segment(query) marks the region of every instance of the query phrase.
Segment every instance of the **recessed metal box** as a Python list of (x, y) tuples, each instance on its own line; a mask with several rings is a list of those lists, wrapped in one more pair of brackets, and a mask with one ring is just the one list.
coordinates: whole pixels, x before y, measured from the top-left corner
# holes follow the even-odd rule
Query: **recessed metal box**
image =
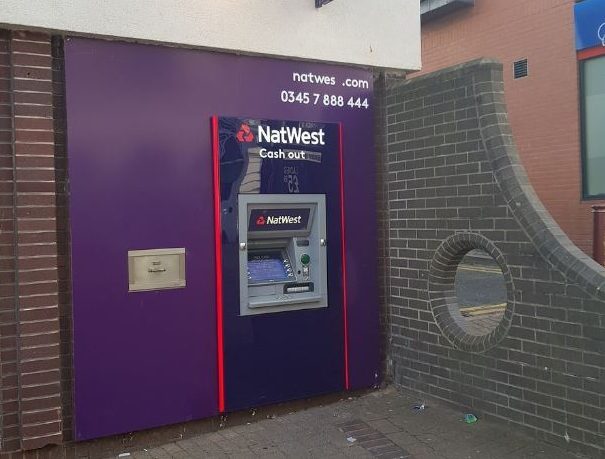
[(134, 250), (128, 252), (129, 292), (140, 291), (167, 289), (181, 288), (186, 286), (185, 263), (185, 248), (170, 248), (168, 249)]

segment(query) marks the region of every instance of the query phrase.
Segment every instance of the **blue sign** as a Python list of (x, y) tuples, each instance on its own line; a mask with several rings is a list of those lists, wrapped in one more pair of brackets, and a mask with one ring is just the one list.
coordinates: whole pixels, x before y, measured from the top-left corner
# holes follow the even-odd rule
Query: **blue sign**
[(579, 51), (597, 46), (605, 46), (605, 1), (601, 0), (586, 0), (576, 4), (574, 8), (575, 24), (576, 50)]

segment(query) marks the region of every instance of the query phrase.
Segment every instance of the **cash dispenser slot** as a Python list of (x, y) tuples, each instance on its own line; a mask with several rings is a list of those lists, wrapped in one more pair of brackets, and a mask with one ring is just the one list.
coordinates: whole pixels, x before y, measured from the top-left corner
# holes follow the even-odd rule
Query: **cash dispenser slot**
[(240, 292), (240, 315), (260, 314), (327, 307), (327, 281), (325, 207), (325, 195), (239, 195)]

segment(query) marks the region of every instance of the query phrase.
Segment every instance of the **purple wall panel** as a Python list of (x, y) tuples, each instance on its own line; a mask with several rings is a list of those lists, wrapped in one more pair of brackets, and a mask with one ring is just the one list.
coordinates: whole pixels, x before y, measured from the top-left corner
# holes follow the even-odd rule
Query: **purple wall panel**
[[(214, 281), (210, 115), (224, 115), (337, 122), (344, 124), (344, 142), (349, 300), (350, 373), (353, 388), (371, 385), (378, 366), (379, 341), (377, 296), (373, 132), (372, 110), (281, 103), (281, 89), (358, 96), (371, 96), (371, 72), (338, 66), (238, 56), (163, 47), (83, 39), (66, 40), (66, 71), (74, 323), (75, 423), (77, 439), (86, 439), (210, 416), (217, 413), (215, 298)], [(186, 289), (128, 293), (127, 250), (185, 246), (187, 253), (187, 285)], [(361, 90), (292, 82), (292, 72), (335, 75), (340, 84), (347, 78), (370, 80), (370, 89)]]

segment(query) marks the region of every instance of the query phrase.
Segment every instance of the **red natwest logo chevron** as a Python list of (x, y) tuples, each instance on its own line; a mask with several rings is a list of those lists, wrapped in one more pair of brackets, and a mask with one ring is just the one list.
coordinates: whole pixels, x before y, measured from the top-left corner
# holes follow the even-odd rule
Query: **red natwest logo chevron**
[(242, 123), (239, 130), (237, 133), (236, 137), (239, 142), (251, 142), (254, 140), (254, 136), (251, 131), (250, 127), (246, 124)]
[(257, 218), (256, 223), (258, 225), (264, 225), (266, 221), (265, 220), (264, 215), (263, 217), (262, 215)]

